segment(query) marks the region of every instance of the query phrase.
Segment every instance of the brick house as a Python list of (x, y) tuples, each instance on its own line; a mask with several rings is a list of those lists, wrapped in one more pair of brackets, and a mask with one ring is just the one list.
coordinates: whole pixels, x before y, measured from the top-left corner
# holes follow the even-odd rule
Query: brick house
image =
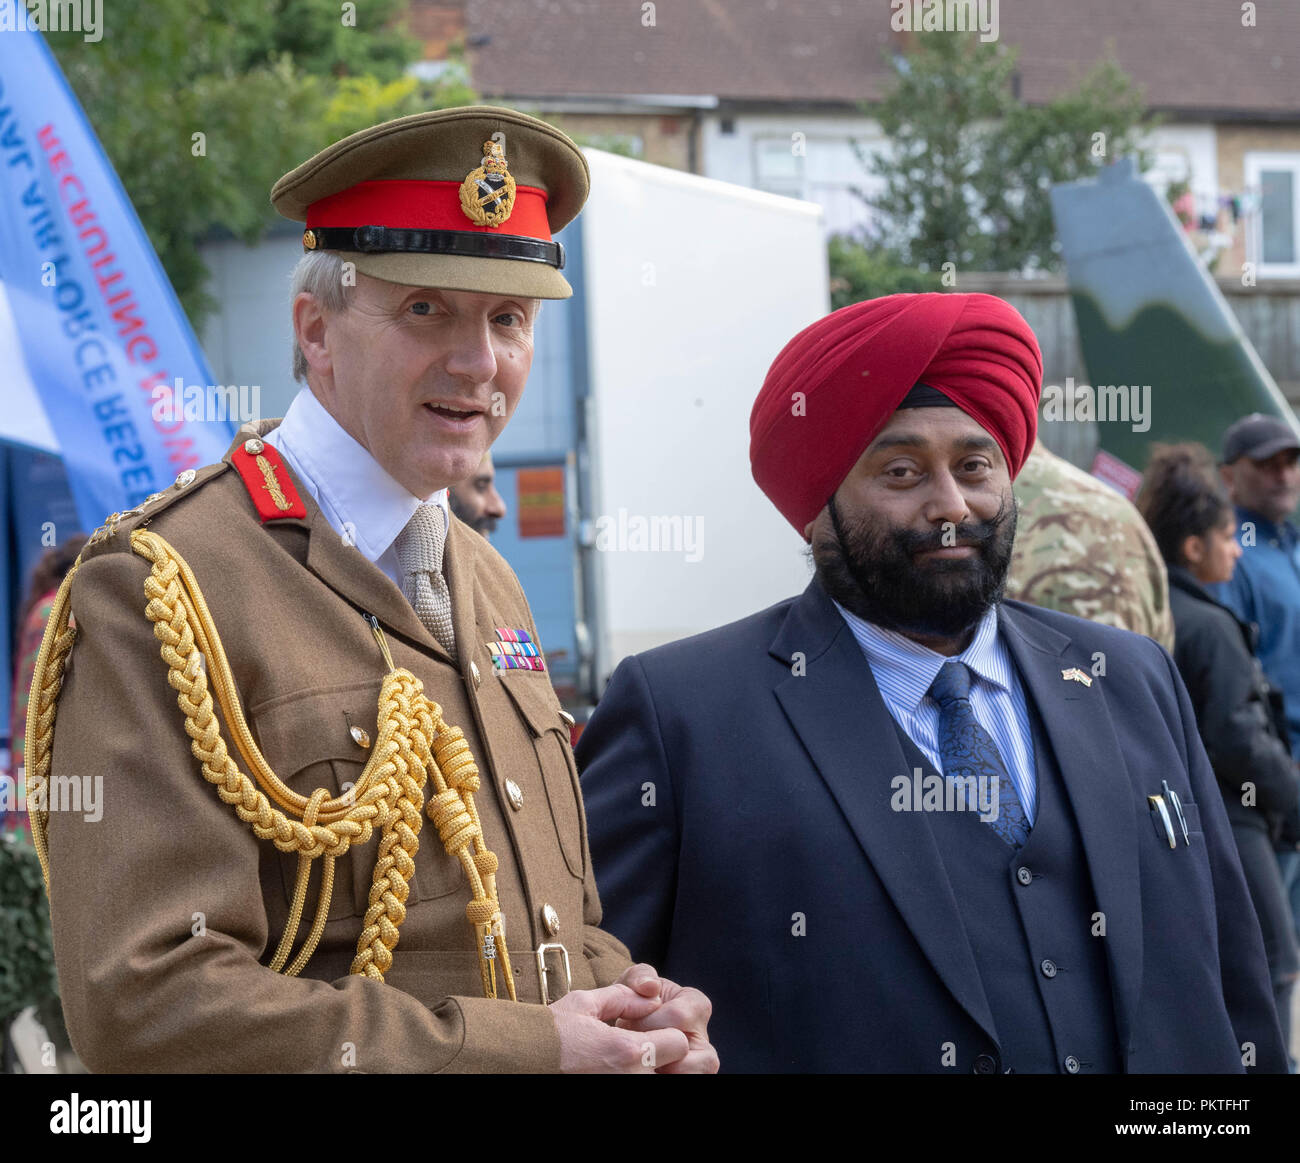
[[(849, 231), (864, 223), (869, 212), (850, 189), (870, 185), (852, 145), (883, 147), (878, 126), (860, 110), (860, 102), (880, 96), (889, 82), (887, 54), (905, 52), (910, 36), (969, 34), (895, 32), (888, 0), (663, 0), (612, 4), (605, 0), (411, 0), (410, 29), (425, 42), (426, 69), (436, 69), (452, 43), (463, 42), (473, 82), (485, 98), (536, 110), (590, 141), (659, 163), (820, 203), (829, 231)], [(1001, 5), (998, 39), (1020, 49), (1015, 85), (1026, 102), (1042, 101), (1069, 87), (1108, 51), (1144, 89), (1148, 108), (1164, 120), (1149, 136), (1156, 163), (1148, 178), (1161, 188), (1174, 181), (1188, 182), (1191, 198), (1183, 203), (1198, 245), (1221, 250), (1218, 273), (1227, 278), (1251, 261), (1260, 282), (1300, 277), (1300, 3), (1244, 5), (1206, 0), (1038, 0), (1032, 5)]]

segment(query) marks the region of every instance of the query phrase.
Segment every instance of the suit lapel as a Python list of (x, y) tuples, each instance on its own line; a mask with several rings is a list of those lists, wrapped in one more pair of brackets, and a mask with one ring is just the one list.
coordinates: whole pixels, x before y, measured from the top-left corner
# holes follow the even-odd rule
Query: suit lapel
[(858, 842), (915, 938), (952, 995), (991, 1038), (997, 1036), (969, 942), (955, 937), (964, 932), (961, 916), (929, 824), (922, 813), (891, 810), (892, 779), (911, 774), (893, 723), (857, 641), (815, 578), (790, 610), (769, 651), (789, 667), (797, 655), (806, 659), (806, 674), (792, 674), (776, 683), (775, 693), (793, 727), (848, 822)]
[(1111, 976), (1121, 1050), (1126, 1053), (1132, 1030), (1142, 977), (1142, 916), (1137, 833), (1128, 768), (1113, 727), (1103, 676), (1094, 678), (1091, 686), (1063, 679), (1062, 670), (1079, 663), (1077, 657), (1063, 658), (1072, 639), (1043, 624), (1018, 603), (1002, 603), (998, 618), (1004, 639), (1022, 677), (1027, 697), (1032, 699), (1042, 719), (1077, 822), (1099, 911), (1105, 916), (1105, 946)]
[(479, 547), (474, 540), (480, 536), (453, 516), (449, 524), (444, 553), (444, 570), (452, 600), (452, 618), (458, 656), (467, 665), (483, 647), (483, 631), (479, 626), (479, 586), (475, 567), (476, 555)]
[[(362, 610), (372, 614), (391, 630), (409, 639), (427, 651), (447, 657), (446, 652), (419, 619), (410, 603), (395, 583), (353, 545), (346, 544), (331, 526), (321, 510), (309, 494), (304, 493), (310, 532), (306, 565), (324, 582)], [(456, 606), (455, 593), (453, 589), (453, 613)]]
[[(296, 525), (308, 531), (306, 566), (331, 588), (361, 610), (374, 615), (390, 630), (403, 636), (427, 651), (448, 658), (445, 650), (425, 627), (400, 589), (377, 565), (371, 562), (353, 545), (347, 544), (332, 527), (303, 481), (285, 460), (284, 464), (306, 509), (306, 517), (275, 520), (275, 525)], [(277, 418), (244, 424), (224, 458), (229, 465), (234, 449), (250, 436), (262, 436), (281, 422)], [(463, 595), (449, 579), (458, 642), (461, 631), (459, 605), (473, 605), (471, 600), (458, 601)]]

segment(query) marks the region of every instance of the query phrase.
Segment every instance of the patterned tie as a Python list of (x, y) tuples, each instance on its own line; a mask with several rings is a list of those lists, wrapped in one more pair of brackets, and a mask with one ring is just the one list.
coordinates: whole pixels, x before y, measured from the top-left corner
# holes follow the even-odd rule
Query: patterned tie
[(449, 590), (442, 571), (445, 531), (444, 513), (438, 503), (421, 504), (395, 541), (394, 545), (402, 580), (402, 590), (424, 625), (444, 647), (454, 660), (457, 656), (452, 623)]
[(992, 737), (976, 718), (970, 699), (971, 676), (966, 664), (956, 660), (949, 660), (943, 664), (928, 692), (940, 706), (939, 749), (945, 778), (976, 776), (996, 780), (998, 791), (998, 816), (989, 824), (999, 837), (1016, 850), (1025, 844), (1029, 833), (1029, 825), (1019, 796)]

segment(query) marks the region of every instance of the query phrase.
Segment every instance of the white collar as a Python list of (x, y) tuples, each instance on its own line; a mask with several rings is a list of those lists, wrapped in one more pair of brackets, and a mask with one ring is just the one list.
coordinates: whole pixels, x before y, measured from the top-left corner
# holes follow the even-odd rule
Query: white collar
[(306, 386), (297, 393), (280, 424), (262, 438), (286, 455), (336, 533), (346, 534), (368, 561), (375, 562), (386, 552), (422, 503), (438, 503), (449, 526), (447, 489), (441, 489), (422, 501), (398, 482), (335, 419)]
[[(866, 656), (877, 681), (896, 692), (899, 700), (911, 713), (916, 711), (943, 665), (949, 658), (918, 643), (896, 631), (865, 621), (838, 603), (834, 602)], [(1011, 691), (1010, 659), (998, 636), (998, 605), (995, 601), (981, 617), (971, 641), (955, 659), (966, 664), (975, 676), (1005, 690)]]

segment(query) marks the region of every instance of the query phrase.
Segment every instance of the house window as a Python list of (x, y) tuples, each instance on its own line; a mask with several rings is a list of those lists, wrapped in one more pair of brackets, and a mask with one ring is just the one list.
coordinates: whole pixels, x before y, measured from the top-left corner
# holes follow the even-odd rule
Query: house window
[[(870, 210), (855, 191), (877, 194), (884, 184), (868, 172), (849, 138), (787, 136), (755, 137), (755, 186), (764, 191), (816, 202), (824, 211), (823, 225), (827, 233), (853, 233), (868, 224), (872, 217)], [(883, 144), (879, 139), (870, 139), (859, 142), (868, 154)]]
[(768, 192), (798, 198), (804, 197), (804, 150), (796, 150), (794, 140), (790, 137), (780, 138), (759, 138), (755, 140), (756, 160), (755, 171), (757, 188)]
[(1245, 176), (1247, 188), (1255, 194), (1255, 212), (1250, 216), (1249, 255), (1262, 277), (1300, 277), (1300, 153), (1246, 153)]

